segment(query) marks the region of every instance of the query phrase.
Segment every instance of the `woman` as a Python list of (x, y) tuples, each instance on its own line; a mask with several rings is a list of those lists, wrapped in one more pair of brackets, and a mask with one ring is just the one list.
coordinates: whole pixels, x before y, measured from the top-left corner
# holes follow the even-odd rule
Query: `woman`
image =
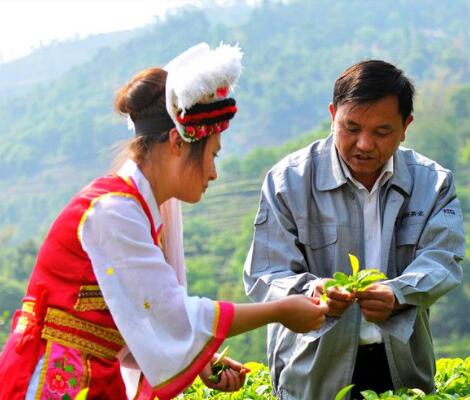
[[(178, 199), (190, 203), (198, 202), (209, 183), (217, 178), (214, 160), (220, 148), (220, 135), (236, 112), (235, 100), (226, 97), (241, 71), (241, 53), (237, 47), (223, 46), (211, 51), (205, 43), (188, 50), (162, 69), (153, 68), (142, 71), (120, 90), (116, 99), (116, 110), (129, 116), (136, 134), (128, 148), (128, 159), (116, 173), (93, 181), (73, 198), (52, 225), (38, 255), (21, 311), (17, 313), (11, 335), (0, 357), (0, 399), (72, 399), (82, 388), (89, 387), (88, 399), (125, 399), (129, 396), (136, 399), (170, 399), (183, 391), (199, 375), (206, 385), (224, 391), (238, 390), (243, 383), (245, 372), (240, 364), (230, 360), (217, 383), (210, 381), (211, 363), (223, 339), (272, 322), (280, 322), (296, 332), (305, 332), (320, 327), (327, 309), (314, 299), (299, 295), (264, 304), (235, 304), (187, 296)], [(121, 367), (127, 380), (127, 395)]]

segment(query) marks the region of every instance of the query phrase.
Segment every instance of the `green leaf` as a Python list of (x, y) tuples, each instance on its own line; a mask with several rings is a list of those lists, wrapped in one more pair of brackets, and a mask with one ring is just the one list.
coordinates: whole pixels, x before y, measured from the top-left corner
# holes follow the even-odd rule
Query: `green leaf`
[(349, 253), (349, 257), (351, 265), (353, 275), (355, 275), (358, 273), (359, 269), (359, 261), (357, 257)]
[(70, 373), (74, 371), (74, 369), (73, 365), (67, 365), (64, 367), (64, 371), (68, 372)]
[(368, 269), (364, 269), (360, 271), (359, 272), (357, 275), (357, 279), (361, 280), (368, 276), (372, 274), (383, 274), (380, 270), (372, 268)]
[(338, 271), (333, 274), (333, 277), (338, 283), (343, 284), (347, 284), (349, 281), (349, 277), (344, 273), (340, 271)]
[(362, 391), (361, 394), (365, 400), (372, 400), (379, 399), (379, 397), (377, 393), (375, 391), (371, 390), (364, 390), (366, 391)]
[(75, 388), (77, 384), (77, 381), (75, 377), (72, 378), (68, 381), (69, 385), (73, 388)]
[(265, 393), (266, 391), (270, 390), (270, 385), (265, 384), (258, 386), (255, 391), (257, 393), (255, 394), (261, 395)]
[(325, 295), (327, 291), (330, 287), (334, 287), (338, 285), (338, 283), (334, 280), (330, 280), (325, 283), (323, 289)]
[(347, 386), (342, 388), (336, 395), (334, 400), (342, 400), (346, 395), (354, 386), (354, 384), (351, 384)]
[(89, 388), (84, 388), (86, 389), (81, 390), (77, 395), (74, 400), (85, 400), (87, 399), (87, 395), (89, 390)]
[(64, 394), (63, 396), (62, 394), (61, 400), (72, 400), (72, 399), (69, 394)]
[(222, 362), (225, 357), (228, 353), (230, 347), (228, 345), (227, 348), (226, 346), (222, 352), (221, 352), (216, 360), (212, 365), (216, 365)]

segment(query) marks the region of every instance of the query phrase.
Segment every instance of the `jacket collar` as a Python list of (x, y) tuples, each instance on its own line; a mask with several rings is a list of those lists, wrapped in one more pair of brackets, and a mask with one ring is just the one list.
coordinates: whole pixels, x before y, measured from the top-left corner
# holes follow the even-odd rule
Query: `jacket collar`
[[(347, 183), (347, 178), (343, 172), (334, 142), (333, 134), (330, 134), (325, 140), (323, 145), (320, 151), (318, 163), (316, 168), (319, 173), (315, 174), (316, 178), (315, 187), (320, 191), (324, 191), (333, 190)], [(399, 149), (394, 155), (394, 171), (392, 176), (389, 181), (390, 186), (396, 186), (408, 195), (411, 193), (412, 185), (412, 180), (402, 153)]]

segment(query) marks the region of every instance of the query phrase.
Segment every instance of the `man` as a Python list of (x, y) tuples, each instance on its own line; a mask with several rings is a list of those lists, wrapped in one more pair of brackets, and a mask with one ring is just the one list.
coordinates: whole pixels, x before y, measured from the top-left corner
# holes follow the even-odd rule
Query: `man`
[(277, 324), (270, 326), (268, 333), (268, 357), (274, 389), (280, 399), (330, 400), (343, 387), (351, 383), (355, 384), (351, 398), (361, 398), (360, 390), (372, 389), (378, 392), (402, 387), (419, 388), (430, 393), (434, 388), (435, 362), (429, 325), (429, 306), (462, 281), (462, 270), (458, 263), (464, 255), (463, 219), (451, 172), (411, 150), (399, 147), (412, 120), (414, 87), (401, 70), (386, 62), (371, 60), (352, 65), (336, 81), (332, 103), (329, 107), (332, 121), (330, 136), (288, 156), (269, 171), (263, 184), (253, 243), (246, 261), (244, 277), (247, 294), (255, 301), (267, 301), (296, 293), (318, 296), (323, 292), (323, 284), (338, 270), (351, 275), (348, 253), (357, 255), (363, 268), (379, 268), (389, 279), (371, 286), (365, 292), (353, 294), (328, 288), (328, 318), (321, 329), (305, 334), (296, 334)]

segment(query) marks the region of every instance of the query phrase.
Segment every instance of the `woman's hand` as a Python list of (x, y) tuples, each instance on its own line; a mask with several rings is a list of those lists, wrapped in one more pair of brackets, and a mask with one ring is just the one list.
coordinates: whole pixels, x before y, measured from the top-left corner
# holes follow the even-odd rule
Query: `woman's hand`
[[(212, 363), (208, 363), (200, 374), (200, 377), (204, 384), (210, 388), (225, 392), (230, 392), (237, 391), (244, 385), (246, 374), (249, 370), (241, 364), (229, 358), (226, 357), (220, 362), (229, 368), (222, 371), (219, 376), (220, 378), (218, 382), (214, 382), (208, 377), (212, 375)], [(213, 361), (217, 360), (218, 354), (214, 354)]]
[[(328, 307), (327, 316), (340, 317), (346, 310), (355, 300), (354, 294), (348, 292), (337, 288), (329, 288), (326, 293), (327, 297), (326, 303)], [(314, 289), (313, 296), (320, 298), (324, 292), (324, 286), (330, 279), (319, 278), (315, 280), (313, 284)]]
[(302, 295), (290, 295), (280, 300), (280, 322), (289, 329), (298, 333), (305, 333), (310, 331), (319, 329), (325, 320), (325, 315), (328, 311), (328, 306), (321, 302), (319, 298)]

